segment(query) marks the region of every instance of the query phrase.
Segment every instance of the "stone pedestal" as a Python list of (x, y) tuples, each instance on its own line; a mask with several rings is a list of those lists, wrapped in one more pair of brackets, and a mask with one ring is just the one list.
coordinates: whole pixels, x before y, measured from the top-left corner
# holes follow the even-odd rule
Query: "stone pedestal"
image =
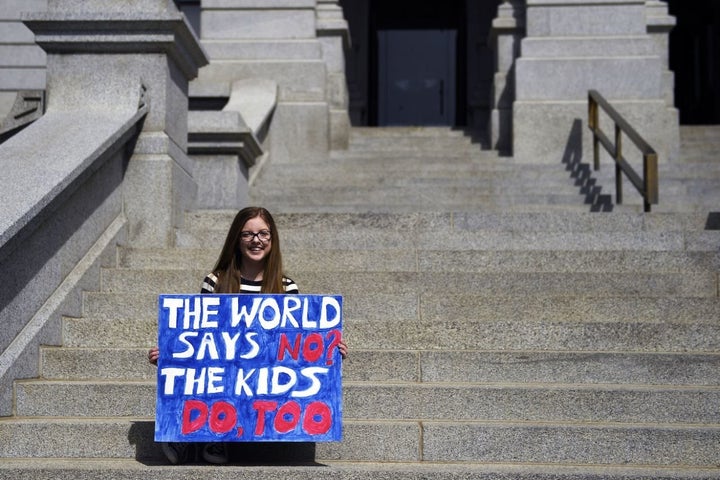
[[(646, 19), (646, 2), (642, 0), (526, 0), (526, 35), (521, 44), (521, 55), (515, 66), (515, 100), (513, 108), (513, 155), (527, 162), (560, 163), (565, 152), (580, 152), (586, 160), (591, 158), (591, 142), (587, 129), (587, 91), (596, 89), (618, 110), (658, 153), (662, 164), (677, 147), (678, 127), (676, 116), (667, 108), (666, 63), (658, 51), (657, 44), (648, 33), (648, 23)], [(612, 125), (604, 124), (603, 128), (612, 130)], [(581, 122), (582, 129), (572, 127)]]
[(188, 81), (196, 75), (199, 67), (207, 62), (206, 56), (185, 21), (172, 2), (164, 0), (146, 0), (142, 2), (119, 2), (112, 0), (49, 0), (47, 13), (32, 17), (27, 23), (35, 33), (37, 42), (47, 53), (48, 82), (47, 87), (48, 108), (100, 109), (112, 106), (115, 93), (130, 89), (137, 95), (138, 84), (142, 84), (151, 105), (125, 175), (123, 186), (124, 208), (128, 221), (130, 243), (139, 246), (172, 245), (175, 227), (180, 226), (185, 210), (191, 207), (194, 200), (195, 186), (192, 176), (192, 166), (186, 154), (187, 142)]

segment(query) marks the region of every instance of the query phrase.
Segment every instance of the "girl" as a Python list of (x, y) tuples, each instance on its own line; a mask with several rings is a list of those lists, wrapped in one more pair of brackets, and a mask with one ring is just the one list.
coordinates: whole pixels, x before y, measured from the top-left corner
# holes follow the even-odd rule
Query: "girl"
[[(298, 294), (299, 290), (296, 284), (283, 274), (280, 241), (276, 225), (270, 213), (263, 207), (248, 207), (239, 211), (232, 222), (222, 249), (213, 271), (206, 276), (202, 284), (201, 293), (243, 293)], [(188, 460), (190, 443), (162, 443), (161, 448), (172, 464), (184, 463)], [(228, 462), (225, 443), (207, 443), (202, 446), (202, 456), (207, 462), (219, 464)], [(156, 365), (159, 357), (159, 347), (153, 347), (148, 354), (149, 362)], [(338, 347), (342, 358), (347, 357), (347, 346), (342, 340)]]

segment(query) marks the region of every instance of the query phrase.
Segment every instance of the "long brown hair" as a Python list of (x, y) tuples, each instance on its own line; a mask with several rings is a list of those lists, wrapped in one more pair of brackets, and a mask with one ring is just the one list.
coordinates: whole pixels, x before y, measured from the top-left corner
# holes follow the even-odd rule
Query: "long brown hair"
[(275, 222), (268, 210), (261, 207), (246, 207), (237, 213), (229, 229), (225, 242), (213, 271), (218, 278), (214, 293), (240, 293), (240, 274), (242, 258), (239, 247), (240, 235), (243, 227), (248, 220), (259, 217), (268, 225), (271, 235), (271, 248), (265, 263), (261, 289), (261, 293), (284, 293), (282, 259), (280, 245), (280, 240)]

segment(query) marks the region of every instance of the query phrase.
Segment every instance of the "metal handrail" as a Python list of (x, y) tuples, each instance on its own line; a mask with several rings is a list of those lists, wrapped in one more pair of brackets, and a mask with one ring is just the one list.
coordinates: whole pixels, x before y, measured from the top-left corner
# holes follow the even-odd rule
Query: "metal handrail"
[[(593, 134), (593, 145), (594, 169), (599, 171), (599, 145), (602, 144), (605, 149), (615, 159), (616, 200), (617, 204), (622, 204), (622, 174), (624, 173), (642, 196), (644, 203), (644, 212), (651, 212), (651, 204), (658, 204), (658, 157), (655, 151), (605, 99), (595, 90), (590, 90), (588, 94), (589, 100), (589, 116), (588, 125)], [(641, 177), (624, 158), (622, 152), (622, 132), (636, 145), (643, 155), (643, 176)], [(599, 108), (600, 106), (615, 124), (615, 140), (614, 145), (599, 126)]]

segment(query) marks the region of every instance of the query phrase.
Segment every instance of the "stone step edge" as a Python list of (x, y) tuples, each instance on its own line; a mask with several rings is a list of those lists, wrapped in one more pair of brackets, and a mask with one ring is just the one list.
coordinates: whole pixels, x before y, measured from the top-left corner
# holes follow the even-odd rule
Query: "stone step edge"
[[(212, 469), (213, 479), (256, 479), (258, 474), (279, 475), (271, 478), (286, 478), (290, 474), (303, 475), (299, 478), (344, 478), (355, 471), (369, 475), (378, 474), (383, 478), (429, 478), (441, 474), (448, 479), (467, 479), (467, 472), (475, 474), (473, 478), (482, 479), (498, 478), (535, 479), (614, 478), (633, 479), (720, 478), (720, 470), (713, 468), (689, 467), (671, 467), (658, 465), (635, 466), (606, 464), (600, 465), (565, 464), (559, 465), (525, 463), (425, 462), (350, 462), (322, 460), (322, 463), (304, 464), (251, 465), (231, 464)], [(113, 472), (123, 472), (122, 478), (129, 478), (129, 474), (136, 472), (144, 478), (148, 473), (171, 472), (167, 478), (171, 478), (173, 473), (188, 478), (201, 478), (208, 475), (210, 466), (202, 464), (190, 464), (180, 467), (169, 465), (165, 462), (117, 458), (108, 459), (50, 458), (0, 458), (0, 471), (20, 471), (50, 474), (39, 478), (75, 478), (68, 474), (58, 477), (56, 472), (102, 472), (106, 478), (114, 478)], [(405, 473), (408, 477), (394, 477)]]
[[(370, 354), (379, 352), (384, 353), (392, 352), (411, 355), (428, 353), (432, 354), (443, 353), (468, 353), (501, 354), (510, 356), (528, 354), (536, 354), (541, 353), (549, 355), (555, 355), (559, 354), (566, 355), (607, 355), (670, 356), (720, 356), (720, 351), (694, 350), (672, 351), (628, 351), (620, 352), (612, 350), (550, 350), (546, 349), (536, 350), (470, 349), (444, 349), (439, 351), (434, 349), (423, 350), (415, 349), (366, 349), (353, 348), (351, 352)], [(51, 345), (41, 345), (39, 350), (61, 350), (73, 352), (99, 352), (130, 351), (147, 352), (147, 348), (143, 346), (113, 346), (104, 347), (100, 346), (94, 347)]]
[[(291, 474), (303, 475), (298, 478), (344, 478), (355, 471), (369, 475), (378, 474), (382, 478), (431, 478), (435, 475), (443, 475), (442, 479), (467, 479), (467, 473), (473, 473), (477, 479), (507, 478), (524, 479), (550, 479), (612, 478), (633, 479), (720, 478), (720, 470), (711, 468), (689, 467), (671, 467), (659, 465), (635, 466), (603, 464), (603, 465), (511, 463), (439, 462), (347, 462), (322, 460), (322, 463), (262, 465), (231, 464), (212, 469), (213, 479), (256, 479), (258, 474), (277, 475), (268, 478), (286, 478)], [(75, 478), (68, 474), (58, 477), (56, 472), (102, 472), (106, 478), (114, 478), (113, 472), (123, 472), (122, 478), (131, 478), (126, 475), (136, 472), (144, 478), (149, 473), (168, 472), (168, 478), (172, 478), (173, 473), (189, 478), (201, 478), (210, 472), (207, 464), (189, 464), (181, 467), (173, 466), (161, 461), (140, 461), (133, 459), (34, 458), (24, 458), (0, 459), (0, 471), (20, 471), (50, 474), (39, 478)]]
[[(522, 428), (537, 427), (554, 429), (581, 428), (600, 430), (606, 429), (615, 430), (653, 430), (680, 431), (695, 430), (720, 431), (720, 423), (673, 423), (605, 422), (557, 420), (539, 421), (507, 420), (487, 420), (483, 419), (454, 421), (443, 419), (343, 419), (344, 424), (357, 426), (370, 425), (422, 425), (508, 427)], [(92, 417), (85, 417), (69, 416), (65, 417), (17, 416), (0, 418), (0, 431), (5, 424), (28, 425), (46, 425), (53, 424), (70, 426), (74, 424), (96, 425), (109, 424), (130, 424), (140, 422), (155, 422), (155, 417), (142, 417), (134, 416)]]
[[(474, 389), (548, 390), (557, 391), (565, 390), (572, 391), (615, 391), (662, 392), (672, 391), (681, 392), (707, 392), (720, 391), (720, 385), (674, 384), (634, 384), (612, 383), (588, 383), (502, 382), (401, 382), (395, 381), (387, 382), (374, 380), (368, 381), (355, 381), (344, 381), (342, 386), (353, 387), (377, 387), (435, 389), (439, 388)], [(152, 379), (84, 379), (80, 380), (66, 379), (21, 379), (14, 383), (21, 385), (45, 385), (50, 387), (54, 385), (71, 385), (83, 386), (87, 385), (146, 386), (154, 386), (157, 382)]]
[[(118, 316), (111, 320), (97, 314), (90, 314), (82, 317), (63, 316), (61, 320), (69, 322), (77, 321), (82, 322), (90, 321), (109, 324), (116, 321), (122, 321), (144, 323), (157, 323), (157, 315), (145, 317)], [(619, 320), (596, 320), (586, 321), (574, 319), (567, 319), (551, 320), (532, 318), (522, 320), (530, 325), (553, 324), (578, 325), (617, 325), (623, 322)], [(672, 325), (706, 325), (713, 326), (717, 325), (717, 318), (682, 320)], [(353, 323), (355, 328), (360, 328), (370, 323), (388, 323), (395, 320), (389, 319), (373, 319), (368, 321), (352, 320), (345, 320), (345, 324)], [(472, 320), (473, 324), (491, 325), (496, 324), (507, 324), (508, 322), (501, 318), (491, 320), (479, 319)], [(645, 325), (664, 324), (655, 319), (641, 318), (632, 322), (636, 324)], [(460, 318), (451, 320), (453, 324), (460, 324), (469, 320)], [(435, 324), (437, 320), (429, 319), (418, 323), (430, 325)], [(685, 299), (702, 298), (700, 299), (715, 299), (720, 302), (716, 297), (681, 297)], [(620, 300), (629, 297), (602, 297)], [(123, 348), (127, 346), (114, 346), (108, 345), (108, 348)], [(646, 350), (638, 350), (637, 353), (644, 353)], [(677, 352), (686, 353), (686, 349)], [(116, 295), (109, 292), (107, 295)], [(559, 297), (563, 299), (572, 297)], [(427, 351), (425, 350), (412, 350), (416, 351)], [(676, 353), (674, 351), (664, 353)], [(652, 299), (657, 297), (647, 297)], [(534, 352), (536, 350), (528, 350)]]

